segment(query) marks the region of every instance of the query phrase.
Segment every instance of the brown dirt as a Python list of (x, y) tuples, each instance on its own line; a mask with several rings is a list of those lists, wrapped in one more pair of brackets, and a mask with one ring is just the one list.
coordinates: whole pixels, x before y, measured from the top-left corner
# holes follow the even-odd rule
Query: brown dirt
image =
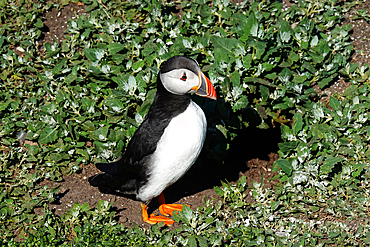
[(369, 18), (370, 14), (370, 1), (364, 1), (361, 5), (357, 6), (349, 12), (345, 14), (345, 20), (343, 23), (344, 25), (351, 24), (352, 35), (351, 40), (355, 51), (352, 56), (352, 62), (361, 65), (370, 64), (370, 25), (369, 21), (361, 19), (354, 20), (357, 10), (366, 9)]
[(79, 15), (86, 14), (84, 11), (86, 6), (81, 3), (75, 3), (71, 2), (59, 11), (54, 8), (49, 11), (45, 12), (45, 17), (44, 26), (41, 38), (42, 44), (47, 42), (53, 44), (55, 39), (56, 42), (61, 42), (64, 38), (65, 34), (64, 33), (68, 27), (68, 21), (71, 19), (77, 19)]
[[(203, 205), (204, 198), (211, 199), (219, 199), (213, 188), (221, 185), (220, 181), (228, 181), (234, 183), (243, 175), (247, 176), (248, 185), (252, 186), (253, 181), (261, 182), (263, 173), (265, 187), (272, 188), (277, 181), (269, 181), (275, 174), (270, 171), (274, 161), (278, 159), (277, 153), (278, 148), (277, 144), (281, 142), (279, 127), (266, 130), (249, 128), (238, 136), (230, 146), (230, 158), (223, 164), (218, 164), (206, 158), (206, 154), (202, 153), (200, 158), (184, 177), (165, 191), (166, 201), (170, 203), (184, 203), (191, 204), (194, 209)], [(129, 227), (133, 223), (147, 227), (141, 220), (140, 203), (130, 198), (114, 194), (107, 194), (100, 192), (98, 188), (90, 186), (88, 182), (89, 177), (100, 172), (91, 164), (83, 167), (82, 173), (64, 176), (64, 181), (59, 183), (50, 181), (43, 181), (41, 185), (48, 185), (53, 187), (61, 186), (58, 201), (49, 206), (59, 215), (66, 210), (71, 208), (75, 202), (82, 204), (88, 202), (91, 208), (95, 207), (100, 199), (115, 203), (113, 207), (117, 214), (118, 221)], [(84, 6), (72, 3), (58, 11), (54, 9), (45, 14), (45, 29), (43, 41), (52, 43), (54, 39), (59, 43), (63, 38), (67, 25), (66, 21), (78, 14), (83, 14)], [(352, 20), (355, 11), (347, 12), (344, 24), (351, 23), (353, 32), (352, 39), (355, 50), (352, 61), (364, 64), (369, 62), (369, 29), (369, 23), (363, 20)], [(337, 92), (342, 93), (348, 84), (339, 78), (338, 82), (324, 90), (327, 95)], [(156, 210), (158, 205), (155, 199), (149, 206), (151, 210)], [(358, 9), (365, 8), (370, 11), (369, 3), (364, 2)], [(246, 199), (251, 202), (250, 196)]]

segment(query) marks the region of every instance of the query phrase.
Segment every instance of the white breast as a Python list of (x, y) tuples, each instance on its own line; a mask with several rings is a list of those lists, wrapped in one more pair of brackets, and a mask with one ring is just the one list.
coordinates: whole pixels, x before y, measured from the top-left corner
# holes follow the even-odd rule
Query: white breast
[(194, 163), (200, 154), (205, 138), (207, 125), (205, 116), (202, 110), (198, 105), (191, 101), (187, 109), (182, 113), (172, 119), (163, 134), (157, 145), (156, 151), (153, 153), (150, 164), (148, 181), (138, 192), (137, 199), (144, 201), (148, 201), (154, 197), (158, 196), (162, 191), (182, 177), (186, 172)]

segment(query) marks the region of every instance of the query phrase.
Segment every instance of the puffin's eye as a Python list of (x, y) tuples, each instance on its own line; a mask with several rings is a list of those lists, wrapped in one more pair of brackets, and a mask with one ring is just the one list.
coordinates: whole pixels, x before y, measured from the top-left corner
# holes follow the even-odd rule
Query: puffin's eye
[(181, 80), (186, 81), (187, 79), (187, 78), (185, 71), (180, 79)]

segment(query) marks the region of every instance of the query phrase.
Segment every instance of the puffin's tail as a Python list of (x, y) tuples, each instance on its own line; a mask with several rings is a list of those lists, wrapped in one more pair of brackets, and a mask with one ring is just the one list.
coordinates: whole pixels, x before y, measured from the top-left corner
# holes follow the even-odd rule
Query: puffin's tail
[(88, 180), (91, 186), (98, 187), (102, 187), (109, 188), (114, 187), (116, 179), (118, 178), (114, 175), (119, 175), (118, 168), (118, 164), (121, 158), (121, 157), (115, 161), (111, 163), (97, 163), (96, 166), (102, 173), (92, 176)]
[(98, 187), (98, 188), (106, 193), (111, 193), (119, 191), (120, 193), (127, 194), (135, 194), (138, 189), (138, 185), (136, 179), (128, 179), (121, 175), (117, 175), (119, 176), (108, 174), (103, 172), (98, 174), (91, 176), (88, 180), (91, 186)]
[(97, 163), (96, 166), (99, 170), (105, 173), (113, 175), (117, 175), (118, 173), (118, 171), (116, 162), (112, 162), (114, 163)]
[(119, 173), (118, 169), (119, 163), (121, 160), (122, 156), (121, 156), (113, 162), (111, 163), (97, 163), (96, 166), (99, 170), (108, 174), (114, 175), (118, 175)]
[(96, 187), (102, 187), (109, 188), (109, 181), (111, 180), (109, 174), (101, 173), (100, 173), (93, 176), (89, 177), (88, 182), (89, 180), (90, 185)]

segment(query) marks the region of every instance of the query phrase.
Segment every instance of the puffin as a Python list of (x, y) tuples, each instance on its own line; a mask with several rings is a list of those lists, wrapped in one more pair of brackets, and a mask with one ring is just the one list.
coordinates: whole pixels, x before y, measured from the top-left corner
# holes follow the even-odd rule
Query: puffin
[[(163, 191), (182, 177), (196, 161), (202, 149), (206, 135), (207, 125), (205, 114), (202, 110), (191, 98), (191, 93), (214, 100), (218, 99), (215, 90), (209, 79), (203, 74), (197, 61), (185, 56), (175, 56), (162, 63), (157, 78), (157, 91), (148, 113), (141, 124), (134, 133), (122, 155), (112, 163), (97, 163), (96, 167), (102, 172), (89, 178), (90, 185), (95, 187), (112, 189), (120, 193), (136, 195), (136, 199), (141, 202), (141, 212), (143, 221), (150, 224), (162, 222), (166, 225), (172, 225), (175, 221), (167, 216), (173, 216), (173, 211), (182, 211), (183, 205), (179, 204), (166, 204)], [(153, 198), (158, 198), (160, 215), (152, 214), (148, 216), (148, 205)]]

